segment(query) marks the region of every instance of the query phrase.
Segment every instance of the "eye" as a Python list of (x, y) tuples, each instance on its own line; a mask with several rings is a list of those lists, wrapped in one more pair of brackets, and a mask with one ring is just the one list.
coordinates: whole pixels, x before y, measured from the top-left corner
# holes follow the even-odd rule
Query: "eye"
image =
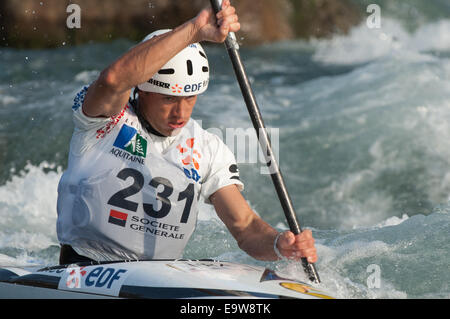
[(174, 103), (176, 101), (176, 97), (172, 96), (167, 96), (169, 95), (163, 97), (163, 101), (167, 103)]
[(190, 95), (192, 96), (187, 96), (186, 95), (185, 100), (191, 104), (195, 103), (196, 97), (196, 95)]

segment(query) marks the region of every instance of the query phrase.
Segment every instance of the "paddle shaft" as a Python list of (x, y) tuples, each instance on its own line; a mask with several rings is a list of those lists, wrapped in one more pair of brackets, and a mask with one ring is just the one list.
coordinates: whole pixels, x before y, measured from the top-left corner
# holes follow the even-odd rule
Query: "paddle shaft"
[[(297, 219), (295, 211), (290, 197), (273, 151), (271, 145), (258, 105), (249, 81), (243, 64), (240, 56), (239, 49), (234, 33), (230, 32), (225, 42), (226, 47), (230, 58), (244, 99), (259, 141), (262, 147), (265, 158), (271, 174), (270, 174), (276, 190), (287, 221), (290, 229), (295, 235), (300, 234), (302, 230)], [(314, 264), (307, 261), (306, 258), (302, 258), (302, 264), (306, 273), (311, 281), (316, 283), (320, 283), (320, 279)], [(217, 0), (210, 0), (213, 9), (216, 14), (220, 11), (221, 3)]]

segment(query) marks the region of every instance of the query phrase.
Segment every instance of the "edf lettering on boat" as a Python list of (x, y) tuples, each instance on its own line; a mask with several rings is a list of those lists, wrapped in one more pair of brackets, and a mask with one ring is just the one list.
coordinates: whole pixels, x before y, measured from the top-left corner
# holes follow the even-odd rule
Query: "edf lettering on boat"
[(120, 279), (122, 274), (126, 273), (128, 271), (124, 269), (120, 269), (108, 268), (104, 269), (104, 267), (97, 267), (90, 272), (87, 276), (85, 280), (85, 286), (88, 287), (94, 286), (100, 288), (106, 286), (107, 289), (110, 289), (114, 282)]

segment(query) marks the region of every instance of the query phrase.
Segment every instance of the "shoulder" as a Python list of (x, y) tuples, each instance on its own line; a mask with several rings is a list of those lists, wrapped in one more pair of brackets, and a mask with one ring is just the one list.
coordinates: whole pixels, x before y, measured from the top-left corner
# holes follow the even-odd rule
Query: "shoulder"
[(85, 101), (87, 93), (90, 87), (91, 86), (83, 86), (76, 94), (74, 98), (72, 108), (75, 128), (79, 130), (87, 130), (98, 129), (102, 130), (103, 125), (106, 130), (119, 122), (119, 120), (127, 116), (136, 117), (133, 109), (129, 103), (124, 103), (124, 104), (121, 110), (117, 115), (109, 117), (96, 117), (88, 116), (83, 110), (83, 105)]
[(131, 106), (128, 104), (123, 107), (121, 112), (115, 116), (107, 118), (103, 117), (95, 118), (85, 115), (81, 107), (74, 109), (73, 114), (74, 130), (71, 141), (71, 152), (80, 155), (91, 149), (96, 145), (100, 145), (104, 142), (108, 142), (111, 137), (109, 136), (114, 136), (116, 131), (118, 132), (123, 125), (133, 126), (139, 126), (140, 124)]
[(117, 115), (109, 117), (93, 117), (86, 115), (83, 109), (83, 104), (85, 100), (86, 95), (89, 89), (89, 86), (84, 86), (75, 96), (72, 107), (74, 124), (75, 124), (75, 131), (99, 131), (100, 135), (107, 134), (112, 127), (116, 126), (121, 119), (127, 117), (136, 117), (136, 116), (132, 107), (129, 103), (124, 104), (121, 110)]
[(190, 134), (196, 138), (197, 144), (204, 151), (211, 153), (212, 157), (213, 156), (221, 155), (219, 154), (224, 151), (229, 151), (229, 149), (222, 139), (222, 135), (219, 129), (217, 133), (212, 130), (207, 130), (202, 127), (195, 119), (191, 119), (188, 126), (188, 130), (190, 131)]

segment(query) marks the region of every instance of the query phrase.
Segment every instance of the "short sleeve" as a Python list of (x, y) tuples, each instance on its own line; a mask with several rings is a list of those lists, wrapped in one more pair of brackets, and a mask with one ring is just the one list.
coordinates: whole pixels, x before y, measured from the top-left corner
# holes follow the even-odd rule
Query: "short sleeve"
[(73, 118), (74, 124), (77, 129), (83, 130), (87, 130), (96, 129), (102, 126), (110, 120), (109, 118), (101, 117), (90, 117), (84, 114), (82, 108), (89, 86), (84, 86), (81, 91), (76, 94), (72, 108), (73, 112)]
[(244, 188), (244, 183), (240, 180), (239, 171), (234, 154), (231, 151), (216, 135), (210, 134), (212, 138), (210, 139), (209, 144), (211, 153), (210, 168), (209, 172), (202, 184), (202, 194), (205, 199), (205, 203), (211, 204), (209, 197), (217, 191), (222, 188), (229, 185), (236, 185), (241, 192)]
[(105, 138), (114, 128), (118, 124), (120, 120), (127, 116), (128, 105), (125, 105), (121, 112), (118, 115), (110, 117), (90, 117), (83, 113), (82, 107), (88, 88), (86, 85), (76, 96), (72, 107), (73, 113), (74, 130), (71, 142), (71, 154), (78, 156), (83, 154)]

